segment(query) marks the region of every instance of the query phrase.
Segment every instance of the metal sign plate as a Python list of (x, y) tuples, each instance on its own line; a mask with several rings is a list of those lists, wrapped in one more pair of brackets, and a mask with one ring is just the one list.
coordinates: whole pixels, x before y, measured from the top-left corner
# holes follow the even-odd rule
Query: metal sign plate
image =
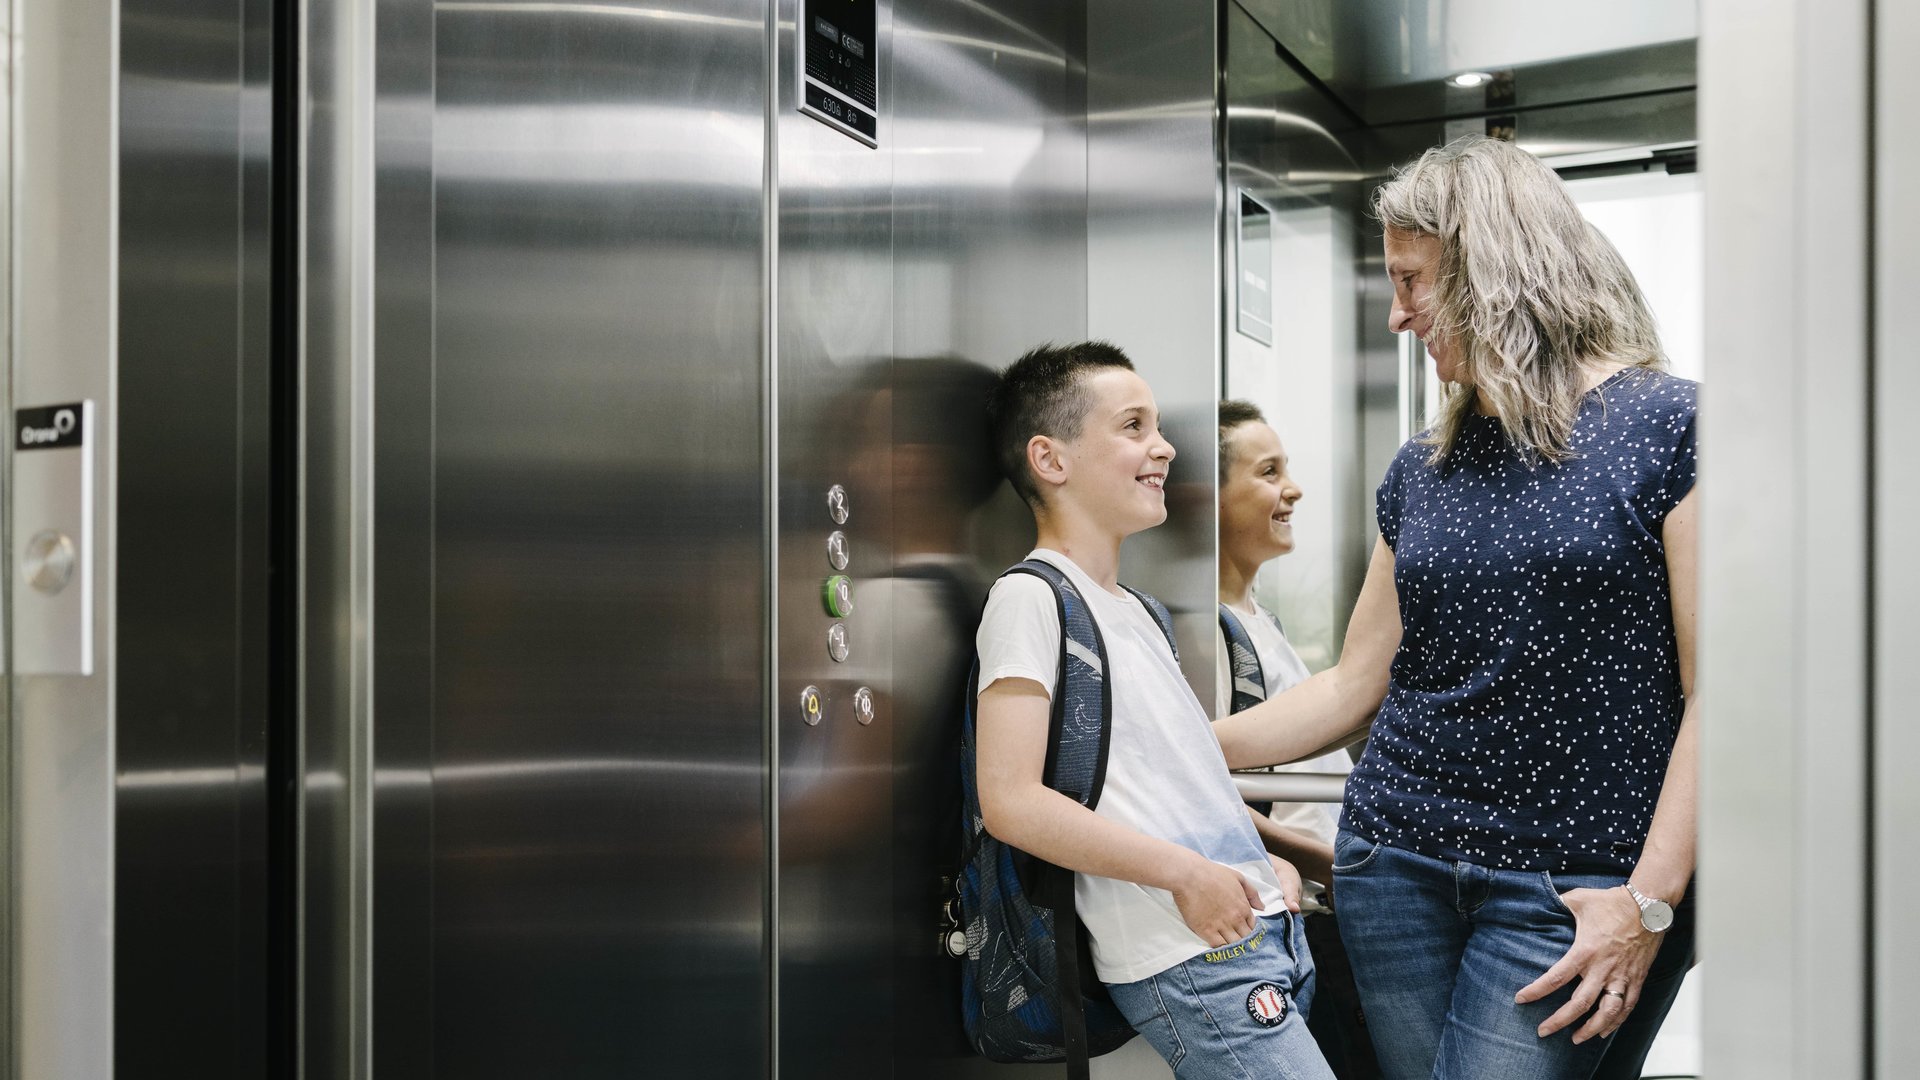
[(16, 409), (13, 504), (15, 545), (11, 561), (15, 576), (13, 661), (16, 675), (91, 675), (93, 671), (94, 437), (95, 412), (92, 400), (67, 404)]
[(877, 37), (877, 0), (798, 0), (796, 34), (797, 102), (800, 111), (869, 146), (877, 147), (879, 44)]

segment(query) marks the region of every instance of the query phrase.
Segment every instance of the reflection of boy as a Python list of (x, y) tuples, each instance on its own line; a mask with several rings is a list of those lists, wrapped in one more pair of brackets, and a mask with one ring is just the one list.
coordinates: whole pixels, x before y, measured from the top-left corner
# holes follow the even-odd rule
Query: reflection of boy
[(1331, 1079), (1300, 1014), (1311, 992), (1312, 964), (1288, 897), (1231, 782), (1209, 724), (1153, 616), (1116, 582), (1121, 540), (1166, 519), (1164, 486), (1175, 449), (1161, 436), (1155, 398), (1120, 349), (1094, 342), (1032, 351), (1004, 373), (989, 408), (1001, 468), (1034, 510), (1039, 535), (1034, 557), (1058, 566), (1083, 596), (1104, 640), (1112, 705), (1111, 740), (1101, 796), (1091, 809), (1050, 789), (1043, 781), (1049, 734), (1049, 707), (1063, 638), (1050, 586), (1028, 575), (1010, 575), (994, 585), (977, 637), (980, 690), (977, 715), (977, 777), (984, 827), (1005, 843), (1075, 872), (1075, 903), (1089, 936), (1095, 971), (1127, 1018), (1185, 1080), (1291, 1077)]
[[(1219, 407), (1220, 528), (1219, 595), (1254, 646), (1261, 679), (1243, 682), (1243, 695), (1272, 696), (1306, 679), (1309, 672), (1285, 636), (1280, 621), (1254, 598), (1255, 574), (1264, 563), (1294, 551), (1293, 512), (1303, 492), (1288, 474), (1285, 447), (1255, 405), (1242, 401), (1225, 401)], [(1330, 881), (1339, 804), (1278, 804), (1254, 819), (1268, 850), (1296, 864), (1308, 881), (1303, 900), (1306, 931), (1317, 965), (1318, 997), (1310, 1028), (1336, 1074), (1346, 1080), (1374, 1077), (1378, 1074), (1326, 885)], [(1235, 688), (1224, 630), (1220, 634), (1216, 716), (1228, 715)], [(1275, 770), (1345, 774), (1352, 761), (1343, 749)]]

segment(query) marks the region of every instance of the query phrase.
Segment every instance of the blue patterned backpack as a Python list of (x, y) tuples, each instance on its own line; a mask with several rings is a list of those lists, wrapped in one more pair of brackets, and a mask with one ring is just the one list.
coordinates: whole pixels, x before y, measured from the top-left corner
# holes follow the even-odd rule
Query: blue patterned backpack
[[(966, 941), (962, 965), (962, 1010), (968, 1040), (979, 1054), (1000, 1062), (1067, 1062), (1071, 1080), (1086, 1080), (1089, 1058), (1115, 1050), (1135, 1034), (1094, 975), (1084, 932), (1074, 908), (1074, 874), (1003, 844), (985, 831), (978, 799), (975, 728), (979, 672), (977, 655), (968, 682), (961, 741), (963, 865), (957, 879), (960, 924)], [(1111, 733), (1112, 704), (1103, 639), (1084, 598), (1062, 571), (1046, 561), (1027, 560), (1007, 571), (1037, 576), (1049, 584), (1057, 601), (1063, 633), (1054, 693), (1044, 779), (1048, 786), (1092, 809), (1097, 805), (1104, 779)], [(1153, 597), (1128, 589), (1155, 618), (1173, 647), (1171, 613)]]

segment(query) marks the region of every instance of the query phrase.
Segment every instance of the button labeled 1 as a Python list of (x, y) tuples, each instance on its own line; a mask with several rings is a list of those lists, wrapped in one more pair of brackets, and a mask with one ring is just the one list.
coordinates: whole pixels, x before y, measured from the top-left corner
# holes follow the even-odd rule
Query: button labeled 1
[(845, 571), (849, 564), (849, 546), (846, 533), (836, 530), (828, 536), (826, 546), (830, 566), (837, 571)]

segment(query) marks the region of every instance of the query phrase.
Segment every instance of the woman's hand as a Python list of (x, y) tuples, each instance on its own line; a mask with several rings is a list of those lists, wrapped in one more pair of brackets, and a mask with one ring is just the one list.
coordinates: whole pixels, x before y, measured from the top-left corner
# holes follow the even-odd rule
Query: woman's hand
[(1613, 1034), (1637, 1005), (1645, 978), (1663, 939), (1641, 926), (1639, 908), (1623, 886), (1609, 889), (1574, 889), (1561, 896), (1576, 921), (1575, 942), (1565, 955), (1544, 974), (1514, 996), (1518, 1004), (1541, 1000), (1578, 978), (1571, 1000), (1539, 1026), (1538, 1035), (1544, 1039), (1585, 1016), (1588, 1020), (1573, 1035), (1574, 1044)]

